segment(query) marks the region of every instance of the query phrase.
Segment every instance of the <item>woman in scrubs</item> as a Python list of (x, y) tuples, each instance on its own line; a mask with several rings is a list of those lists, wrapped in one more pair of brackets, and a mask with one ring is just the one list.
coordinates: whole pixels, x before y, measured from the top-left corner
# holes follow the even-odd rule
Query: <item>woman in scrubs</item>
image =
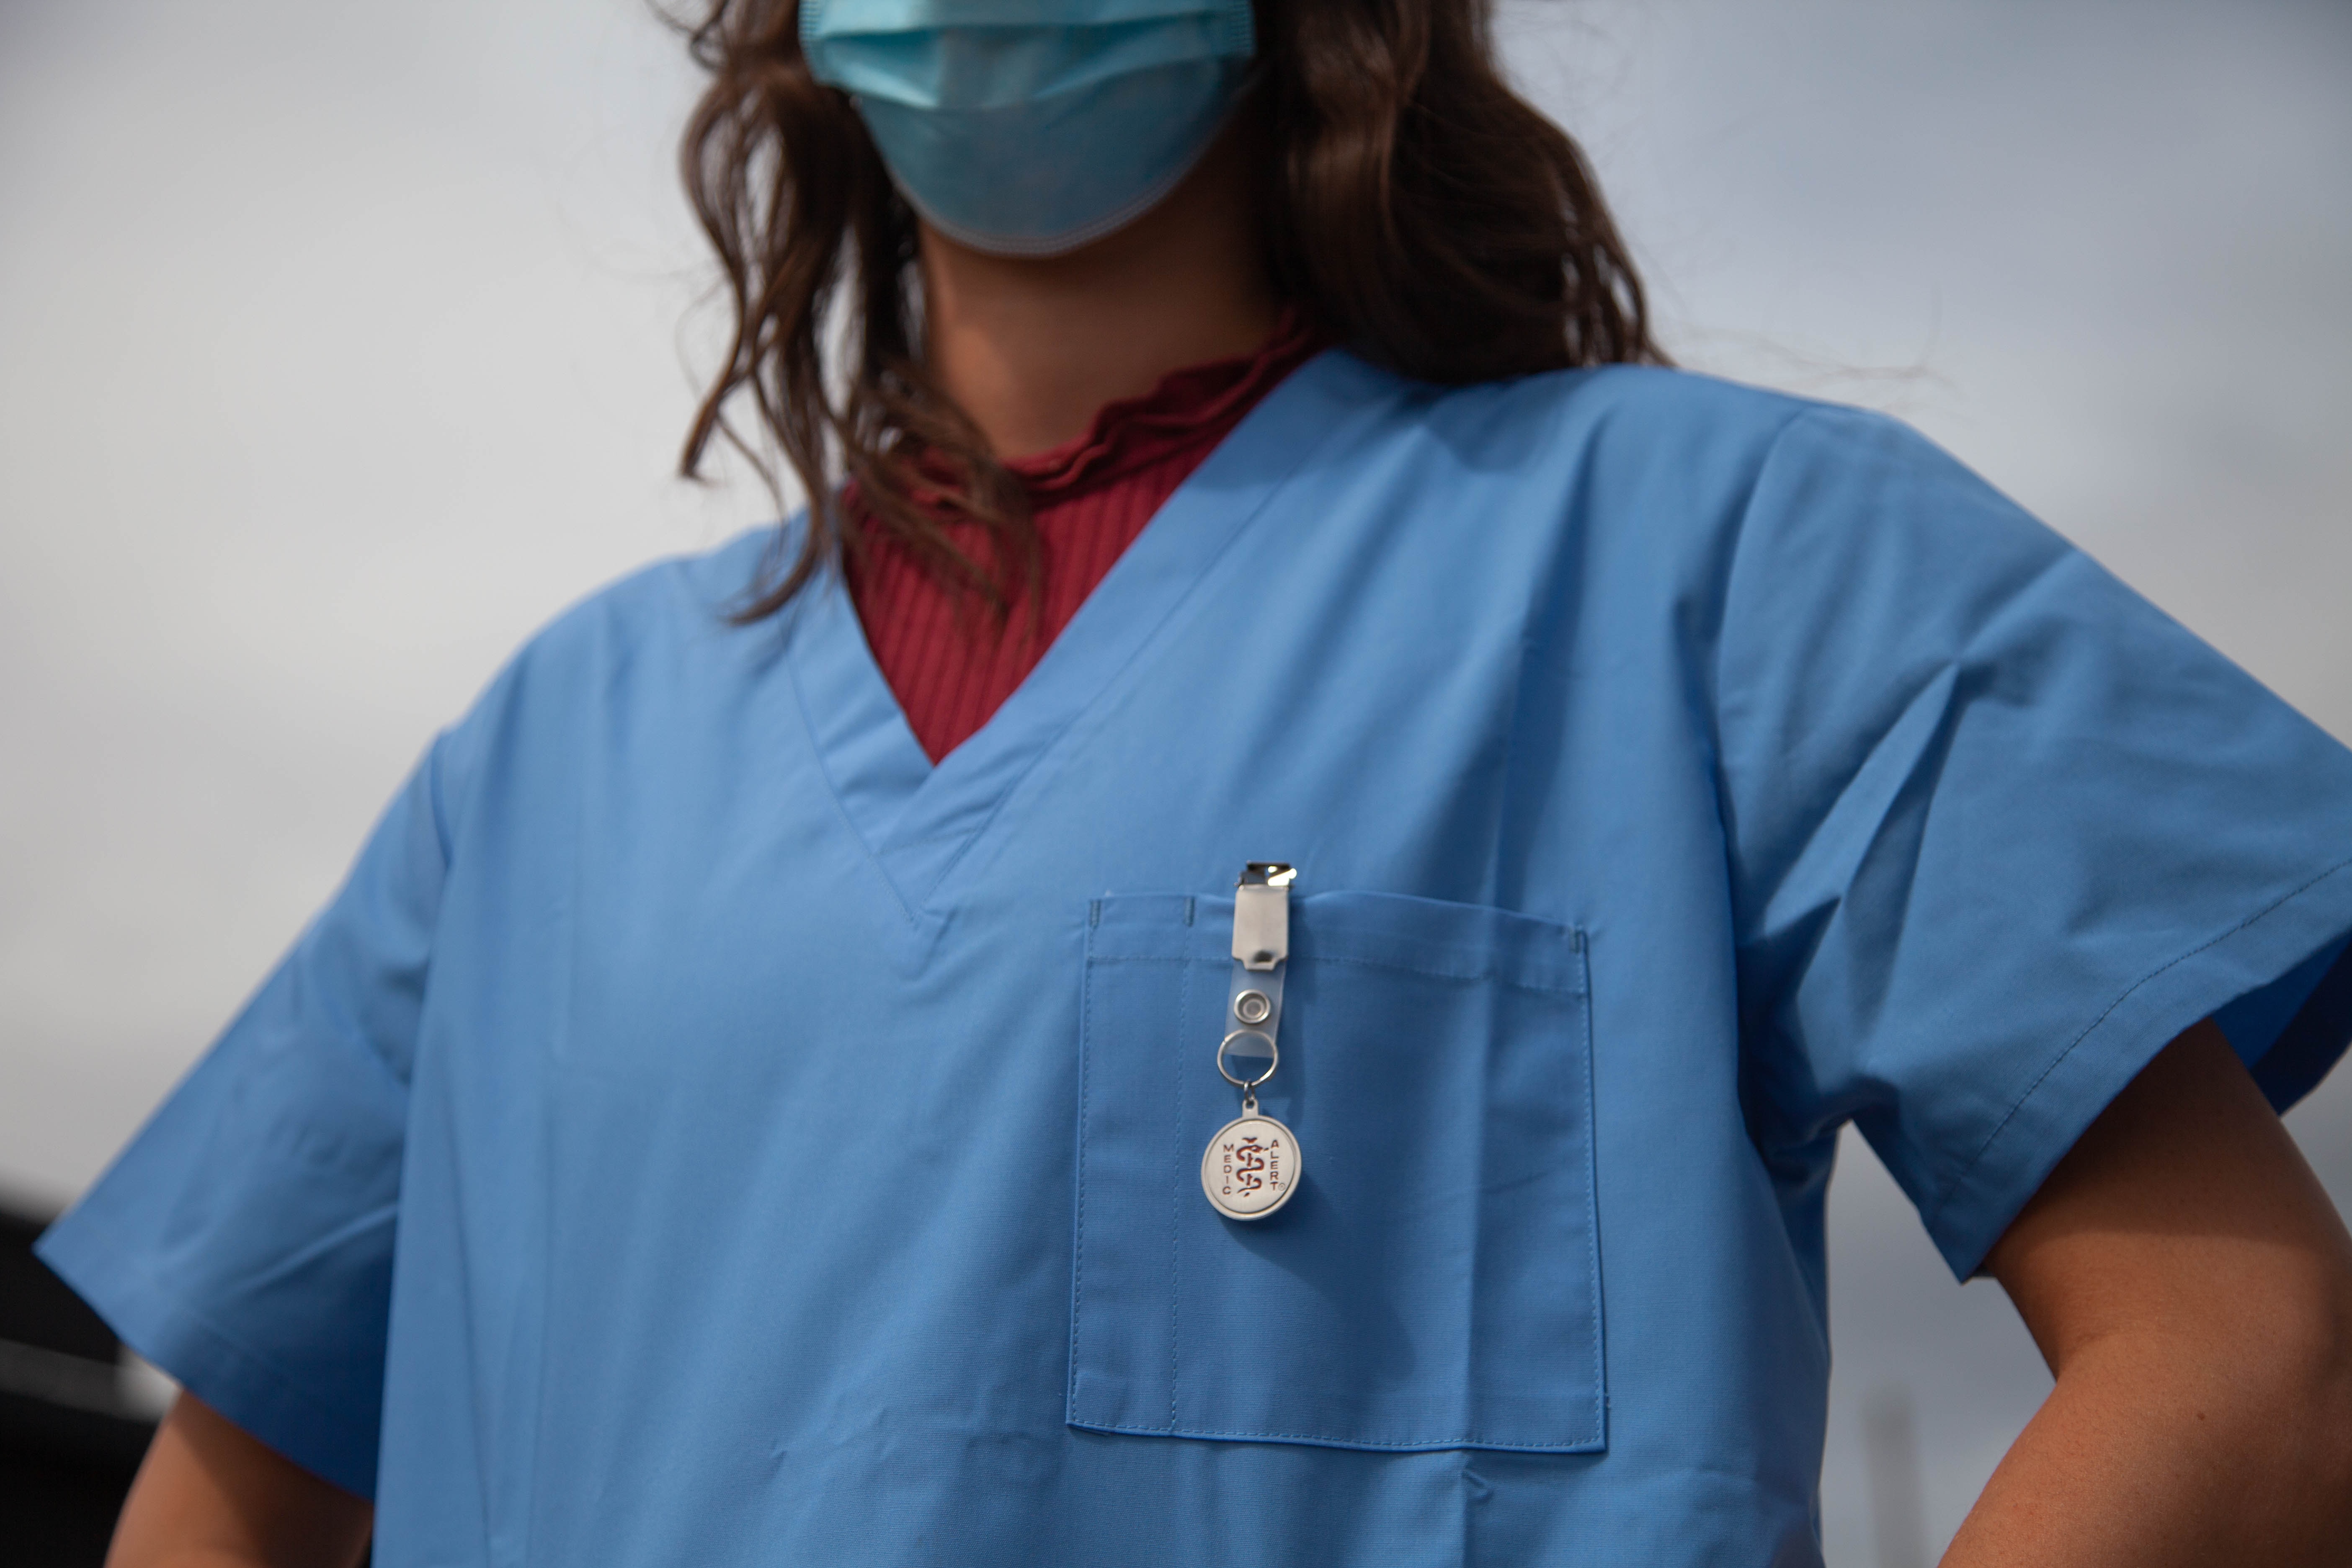
[(184, 1383), (124, 1511), (114, 1563), (320, 1564), (420, 1563), (1816, 1563), (1814, 1499), (1827, 1395), (1822, 1201), (1841, 1124), (1869, 1135), (1956, 1272), (2002, 1282), (2057, 1378), (1950, 1549), (1950, 1564), (2315, 1563), (2352, 1561), (2352, 1241), (2277, 1121), (2352, 1037), (2352, 755), (1900, 426), (1663, 368), (1622, 248), (1572, 146), (1508, 91), (1469, 0), (805, 0), (718, 4), (693, 40), (713, 79), (688, 139), (689, 184), (730, 278), (740, 331), (690, 443), (772, 437), (821, 504), (809, 517), (615, 584), (535, 637), (424, 757), (331, 904), (43, 1252), (136, 1346)]

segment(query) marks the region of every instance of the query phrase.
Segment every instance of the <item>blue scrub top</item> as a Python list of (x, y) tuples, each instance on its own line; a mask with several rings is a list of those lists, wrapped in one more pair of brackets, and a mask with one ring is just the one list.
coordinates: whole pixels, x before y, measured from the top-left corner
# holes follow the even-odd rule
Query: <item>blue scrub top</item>
[[(42, 1252), (140, 1350), (268, 1444), (378, 1504), (379, 1564), (1812, 1563), (1828, 1363), (1822, 1206), (1839, 1126), (1857, 1122), (1965, 1276), (2097, 1112), (2167, 1041), (2216, 1012), (2276, 1103), (2307, 1089), (2352, 1036), (2352, 754), (1921, 438), (1888, 420), (1658, 370), (1614, 368), (1444, 391), (1328, 353), (1278, 388), (1169, 502), (999, 714), (935, 768), (906, 727), (836, 581), (751, 626), (724, 619), (771, 547), (761, 536), (642, 573), (572, 611), (528, 646), (418, 766), (331, 906)], [(1296, 1200), (1255, 1226), (1220, 1218), (1200, 1191), (1200, 1152), (1237, 1103), (1217, 1071), (1234, 875), (1251, 858), (1298, 866), (1281, 1068), (1263, 1097), (1307, 1153)]]

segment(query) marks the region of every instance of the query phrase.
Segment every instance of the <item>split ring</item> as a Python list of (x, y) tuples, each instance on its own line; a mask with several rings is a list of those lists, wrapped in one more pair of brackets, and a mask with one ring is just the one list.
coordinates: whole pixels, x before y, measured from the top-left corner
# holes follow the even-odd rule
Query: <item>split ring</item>
[[(1246, 1091), (1253, 1089), (1269, 1079), (1279, 1066), (1279, 1048), (1274, 1037), (1258, 1029), (1243, 1028), (1231, 1031), (1219, 1045), (1216, 1060), (1218, 1069), (1227, 1081)], [(1263, 1073), (1249, 1079), (1235, 1077), (1226, 1066), (1226, 1054), (1231, 1045), (1245, 1037), (1263, 1043), (1269, 1058), (1267, 1067)]]

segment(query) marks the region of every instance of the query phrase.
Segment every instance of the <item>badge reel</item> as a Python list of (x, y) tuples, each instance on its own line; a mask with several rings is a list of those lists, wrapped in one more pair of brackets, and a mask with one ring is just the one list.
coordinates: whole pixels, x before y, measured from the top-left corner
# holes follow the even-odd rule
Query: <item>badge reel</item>
[(1278, 1039), (1288, 947), (1288, 899), (1296, 870), (1286, 864), (1249, 862), (1236, 889), (1231, 993), (1215, 1062), (1221, 1074), (1242, 1091), (1241, 1115), (1219, 1130), (1202, 1156), (1201, 1181), (1210, 1204), (1228, 1218), (1245, 1222), (1263, 1218), (1280, 1209), (1289, 1199), (1304, 1172), (1296, 1135), (1280, 1121), (1259, 1113), (1255, 1092), (1280, 1066)]

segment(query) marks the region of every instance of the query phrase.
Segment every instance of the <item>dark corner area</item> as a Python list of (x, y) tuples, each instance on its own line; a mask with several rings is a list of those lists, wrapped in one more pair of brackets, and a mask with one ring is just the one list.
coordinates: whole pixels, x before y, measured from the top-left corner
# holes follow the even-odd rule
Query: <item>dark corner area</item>
[(101, 1564), (117, 1512), (154, 1428), (158, 1409), (155, 1375), (128, 1361), (112, 1331), (30, 1250), (47, 1220), (0, 1207), (0, 1568), (81, 1568)]

